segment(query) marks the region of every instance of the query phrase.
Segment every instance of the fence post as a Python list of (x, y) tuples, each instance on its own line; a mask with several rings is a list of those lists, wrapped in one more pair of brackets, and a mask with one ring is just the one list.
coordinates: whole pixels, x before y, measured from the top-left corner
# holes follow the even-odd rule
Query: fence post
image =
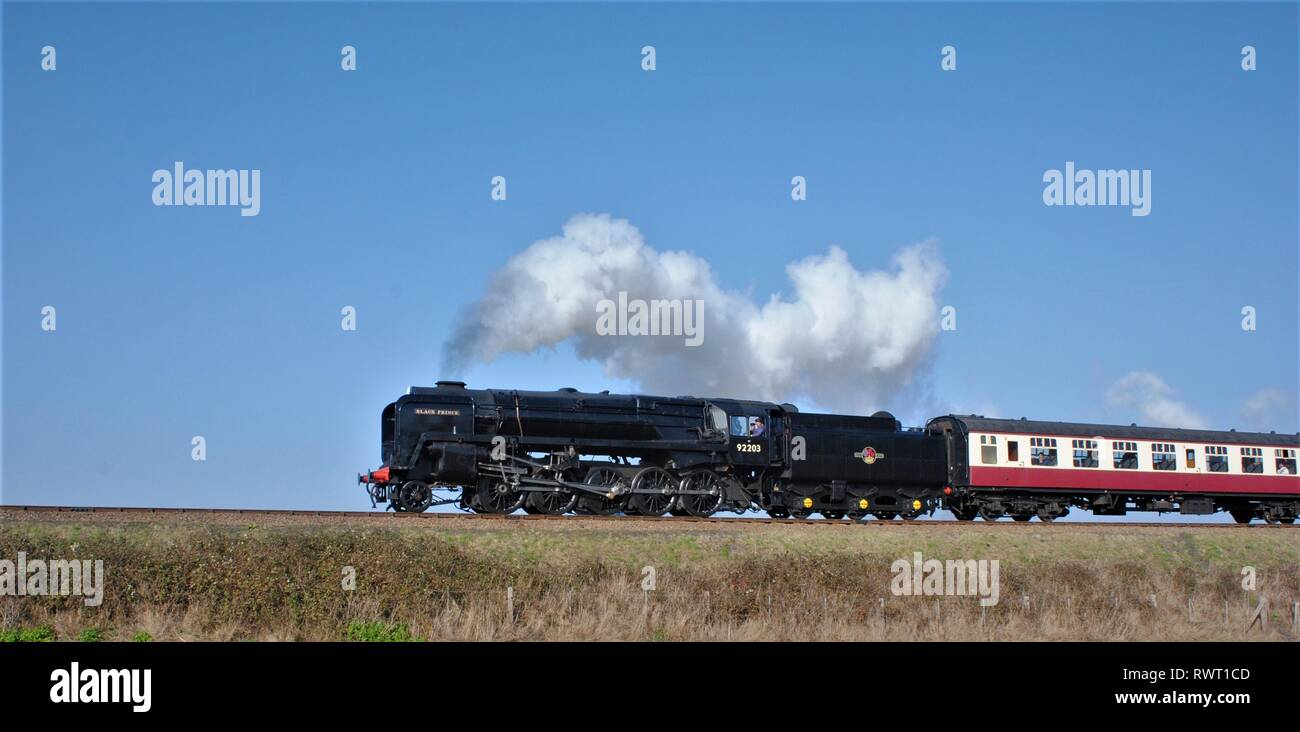
[(1261, 631), (1266, 631), (1268, 618), (1267, 607), (1267, 599), (1261, 596), (1250, 623), (1248, 627), (1253, 628), (1258, 621)]
[(514, 591), (512, 586), (507, 586), (506, 601), (507, 624), (513, 625), (514, 619)]

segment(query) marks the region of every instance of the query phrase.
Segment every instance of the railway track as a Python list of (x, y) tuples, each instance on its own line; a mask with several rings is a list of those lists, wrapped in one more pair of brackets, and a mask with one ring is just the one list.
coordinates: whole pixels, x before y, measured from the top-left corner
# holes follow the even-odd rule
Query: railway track
[(820, 526), (946, 526), (959, 525), (971, 527), (1043, 527), (1047, 526), (1080, 527), (1111, 526), (1169, 528), (1293, 529), (1295, 526), (1256, 524), (1140, 522), (1104, 522), (1058, 521), (1050, 523), (1001, 521), (995, 522), (940, 519), (882, 521), (877, 519), (863, 521), (758, 517), (696, 517), (692, 516), (632, 517), (603, 515), (493, 514), (436, 512), (418, 513), (403, 513), (388, 511), (330, 511), (326, 510), (157, 507), (112, 507), (0, 505), (0, 512), (57, 513), (147, 514), (155, 515), (216, 514), (319, 517), (324, 518), (367, 518), (386, 517), (396, 521), (433, 521), (457, 519), (468, 519), (488, 521), (632, 521), (727, 524), (778, 524)]

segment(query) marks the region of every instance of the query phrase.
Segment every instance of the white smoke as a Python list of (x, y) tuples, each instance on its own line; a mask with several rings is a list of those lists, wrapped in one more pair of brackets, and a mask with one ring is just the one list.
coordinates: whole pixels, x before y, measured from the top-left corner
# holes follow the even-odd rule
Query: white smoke
[(1134, 371), (1127, 374), (1112, 385), (1107, 394), (1107, 402), (1110, 407), (1131, 411), (1135, 410), (1139, 416), (1139, 423), (1145, 426), (1152, 426), (1194, 429), (1208, 429), (1207, 420), (1186, 404), (1177, 400), (1173, 389), (1156, 374), (1146, 371)]
[(1300, 420), (1297, 414), (1300, 409), (1297, 405), (1297, 400), (1294, 394), (1279, 389), (1267, 388), (1259, 391), (1247, 398), (1241, 409), (1241, 415), (1248, 429), (1263, 431), (1294, 432)]
[[(446, 365), (453, 372), (512, 353), (531, 353), (569, 340), (580, 357), (601, 362), (607, 376), (634, 381), (649, 393), (790, 401), (805, 397), (824, 408), (864, 410), (885, 405), (898, 391), (909, 386), (928, 363), (939, 328), (938, 294), (948, 275), (933, 241), (911, 246), (896, 252), (889, 271), (855, 269), (844, 250), (832, 246), (825, 255), (804, 258), (785, 267), (793, 288), (789, 300), (776, 295), (760, 306), (744, 294), (720, 288), (707, 261), (688, 252), (654, 250), (630, 222), (603, 214), (579, 214), (566, 223), (560, 236), (535, 242), (491, 276), (485, 295), (462, 315), (445, 349)], [(601, 336), (596, 332), (597, 302), (617, 299), (621, 291), (631, 299), (704, 301), (704, 341), (698, 347), (687, 347), (680, 336)]]

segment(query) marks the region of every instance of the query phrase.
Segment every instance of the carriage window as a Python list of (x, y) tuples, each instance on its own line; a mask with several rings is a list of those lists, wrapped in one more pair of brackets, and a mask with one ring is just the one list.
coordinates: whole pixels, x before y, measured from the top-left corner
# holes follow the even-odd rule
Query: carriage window
[(1171, 471), (1176, 470), (1176, 450), (1174, 444), (1164, 443), (1152, 443), (1152, 460), (1154, 470), (1160, 470)]
[(1031, 464), (1041, 466), (1057, 466), (1057, 457), (1056, 438), (1035, 437), (1031, 439)]
[(1244, 447), (1241, 450), (1242, 472), (1249, 474), (1263, 474), (1263, 465), (1262, 448)]
[(1099, 463), (1098, 458), (1098, 449), (1096, 440), (1083, 440), (1077, 439), (1072, 441), (1073, 453), (1073, 463), (1074, 467), (1082, 467), (1093, 468), (1098, 467)]
[(1186, 449), (1186, 467), (1189, 469), (1195, 469), (1196, 465), (1195, 451), (1193, 447)]
[(1296, 475), (1297, 467), (1297, 451), (1294, 449), (1275, 449), (1275, 469), (1277, 474), (1282, 475)]
[(1207, 469), (1211, 472), (1228, 472), (1228, 467), (1227, 448), (1222, 446), (1205, 446)]
[(1008, 462), (1019, 462), (1018, 449), (1018, 441), (1008, 441), (1007, 444)]
[(744, 416), (732, 416), (731, 421), (730, 434), (733, 436), (749, 436), (749, 420)]
[(1117, 469), (1138, 469), (1138, 459), (1137, 446), (1135, 442), (1119, 441), (1112, 442), (1113, 460), (1113, 466)]
[(980, 439), (981, 449), (981, 463), (990, 465), (997, 463), (997, 436), (981, 435)]

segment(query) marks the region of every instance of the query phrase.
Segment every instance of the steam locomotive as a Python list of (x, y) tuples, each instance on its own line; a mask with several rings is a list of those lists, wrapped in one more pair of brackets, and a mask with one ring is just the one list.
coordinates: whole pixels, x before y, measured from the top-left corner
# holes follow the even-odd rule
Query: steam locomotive
[(925, 428), (905, 428), (887, 411), (867, 416), (806, 413), (789, 403), (581, 392), (569, 387), (555, 391), (471, 390), (461, 381), (439, 381), (435, 387), (416, 387), (383, 409), (381, 420), (382, 467), (358, 476), (374, 503), (385, 503), (398, 512), (421, 512), (443, 503), (482, 513), (681, 515), (706, 517), (720, 511), (765, 511), (773, 517), (911, 519), (944, 508), (960, 519), (1054, 520), (1076, 507), (1111, 516), (1134, 510), (1202, 514), (1226, 510), (1237, 520), (1293, 523), (1300, 510), (1300, 481), (1294, 462), (1300, 436), (1001, 420), (949, 415), (931, 420)]

